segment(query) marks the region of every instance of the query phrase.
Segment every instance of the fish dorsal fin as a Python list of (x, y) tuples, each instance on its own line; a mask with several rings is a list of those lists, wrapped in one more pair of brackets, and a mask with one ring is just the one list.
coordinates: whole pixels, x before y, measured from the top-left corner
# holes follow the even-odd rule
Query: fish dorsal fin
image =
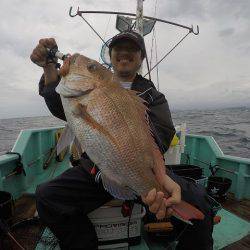
[(102, 171), (101, 173), (101, 177), (103, 186), (105, 189), (107, 191), (113, 196), (118, 199), (125, 200), (132, 200), (136, 198), (136, 195), (134, 191), (133, 191), (128, 187), (121, 184), (118, 179), (107, 177)]
[(80, 143), (76, 137), (75, 136), (73, 143), (71, 145), (71, 154), (75, 155), (74, 154), (75, 152), (77, 159), (80, 158), (84, 151), (82, 148), (81, 144)]
[[(137, 109), (140, 115), (142, 115), (145, 119), (145, 113), (146, 115), (148, 110), (149, 111), (148, 107), (144, 104), (148, 103), (142, 98), (137, 95), (140, 93), (140, 92), (133, 90), (126, 89), (125, 91), (126, 91), (130, 98), (132, 98), (133, 102), (135, 102), (136, 106), (135, 106)], [(147, 122), (148, 122), (148, 120), (144, 120)]]
[(137, 109), (139, 117), (142, 121), (142, 128), (146, 133), (147, 139), (150, 145), (152, 145), (152, 151), (154, 155), (153, 171), (155, 175), (156, 179), (160, 184), (163, 183), (163, 179), (162, 179), (166, 173), (165, 168), (165, 164), (164, 159), (154, 139), (154, 135), (150, 126), (149, 118), (148, 114), (149, 108), (145, 105), (146, 101), (142, 98), (138, 96), (138, 92), (133, 90), (125, 90), (129, 93), (128, 94), (135, 104), (137, 104), (133, 106)]
[(147, 103), (144, 99), (138, 96), (138, 92), (139, 94), (140, 92), (134, 90), (130, 90), (126, 89), (125, 91), (126, 91), (128, 95), (133, 101), (136, 105), (134, 107), (137, 109), (139, 117), (142, 119), (143, 123), (143, 129), (147, 132), (148, 138), (152, 144), (152, 146), (153, 144), (156, 148), (157, 146), (153, 138), (153, 134), (150, 126), (148, 114), (149, 109), (148, 108), (145, 104)]

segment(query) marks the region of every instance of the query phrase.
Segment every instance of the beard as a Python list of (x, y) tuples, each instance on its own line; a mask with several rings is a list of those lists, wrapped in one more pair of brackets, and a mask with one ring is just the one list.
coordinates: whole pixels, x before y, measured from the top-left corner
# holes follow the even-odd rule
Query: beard
[(123, 77), (128, 77), (132, 76), (138, 72), (141, 66), (141, 64), (139, 65), (135, 68), (132, 70), (123, 70), (117, 71), (115, 68), (114, 70), (118, 76)]

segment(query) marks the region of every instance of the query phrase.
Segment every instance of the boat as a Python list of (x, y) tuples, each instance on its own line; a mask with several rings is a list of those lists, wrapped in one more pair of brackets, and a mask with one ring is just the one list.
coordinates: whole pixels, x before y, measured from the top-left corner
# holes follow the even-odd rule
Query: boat
[[(56, 239), (49, 230), (42, 225), (36, 212), (34, 193), (38, 185), (59, 175), (72, 166), (69, 160), (72, 153), (69, 148), (56, 157), (56, 145), (64, 126), (50, 128), (30, 129), (21, 131), (11, 151), (0, 156), (0, 226), (3, 236), (0, 242), (0, 248), (7, 249), (59, 249)], [(225, 155), (212, 136), (185, 134), (181, 128), (177, 143), (173, 143), (168, 151), (168, 157), (173, 157), (172, 168), (175, 164), (177, 169), (184, 165), (192, 173), (192, 167), (202, 169), (202, 177), (193, 180), (199, 185), (207, 185), (213, 181), (213, 177), (221, 178), (221, 180), (230, 180), (229, 190), (224, 191), (224, 200), (219, 203), (214, 199), (214, 208), (220, 221), (215, 222), (214, 233), (214, 249), (250, 249), (250, 159)], [(174, 249), (175, 238), (167, 243), (162, 239), (167, 235), (147, 233), (141, 219), (146, 212), (139, 206), (132, 222), (129, 217), (124, 217), (120, 214), (114, 222), (111, 215), (102, 221), (103, 212), (92, 215), (96, 228), (102, 224), (109, 225), (101, 228), (115, 227), (115, 233), (118, 234), (118, 228), (129, 228), (136, 225), (139, 232), (135, 237), (131, 233), (130, 238), (134, 238), (132, 242), (124, 236), (120, 242), (100, 244), (99, 249), (128, 249), (135, 250), (150, 249), (154, 250), (159, 249)], [(116, 213), (120, 213), (120, 202), (106, 205), (106, 209), (112, 209)], [(139, 21), (142, 16), (142, 1), (138, 0), (138, 8), (137, 15)], [(214, 194), (218, 191), (214, 185), (211, 190)], [(110, 236), (110, 229), (106, 236), (107, 240)], [(76, 15), (82, 15), (79, 9)], [(169, 232), (171, 232), (171, 225), (169, 224)], [(189, 31), (194, 28), (188, 27)], [(148, 68), (149, 74), (152, 69)], [(199, 29), (197, 25), (197, 35)]]
[[(250, 214), (249, 205), (250, 191), (250, 177), (249, 173), (250, 169), (250, 159), (224, 155), (215, 140), (210, 136), (187, 134), (185, 137), (185, 149), (181, 156), (181, 164), (187, 164), (187, 158), (190, 165), (200, 166), (203, 170), (204, 176), (211, 176), (211, 166), (217, 169), (216, 176), (225, 178), (229, 178), (233, 181), (229, 191), (230, 196), (222, 204), (222, 208), (218, 213), (221, 217), (221, 222), (215, 226), (214, 232), (215, 244), (214, 249), (244, 249), (243, 246), (249, 248)], [(69, 163), (69, 151), (59, 157), (55, 157), (54, 150), (57, 138), (63, 127), (54, 127), (56, 128), (38, 129), (30, 129), (21, 131), (15, 144), (11, 151), (13, 153), (0, 156), (0, 190), (10, 193), (15, 203), (16, 214), (13, 223), (32, 219), (35, 213), (35, 204), (34, 193), (37, 185), (45, 181), (53, 178), (60, 174), (70, 167), (73, 167)], [(147, 246), (143, 237), (140, 245), (131, 247), (131, 249), (160, 249), (160, 242), (153, 242)], [(230, 247), (225, 247), (233, 243), (237, 244), (239, 248)], [(31, 235), (29, 240), (35, 242)], [(29, 249), (45, 249), (43, 248), (26, 248)], [(17, 167), (22, 168), (17, 171)], [(27, 239), (25, 241), (27, 245)]]

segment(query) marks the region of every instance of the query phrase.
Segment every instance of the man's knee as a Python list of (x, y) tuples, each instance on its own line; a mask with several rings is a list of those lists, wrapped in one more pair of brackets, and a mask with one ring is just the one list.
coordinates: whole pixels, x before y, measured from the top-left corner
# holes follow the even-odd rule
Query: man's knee
[[(177, 231), (182, 232), (178, 246), (176, 249), (194, 249), (205, 250), (212, 249), (213, 245), (213, 240), (212, 236), (213, 228), (213, 216), (212, 207), (208, 198), (205, 188), (199, 185), (186, 180), (178, 176), (172, 174), (172, 178), (181, 186), (182, 192), (182, 199), (187, 202), (198, 208), (205, 216), (204, 220), (200, 221), (194, 221), (194, 225), (186, 228), (184, 224), (173, 217), (172, 221)], [(194, 236), (196, 240), (194, 242), (193, 238)]]
[(182, 192), (182, 200), (183, 200), (191, 204), (199, 209), (204, 213), (208, 215), (210, 214), (211, 209), (211, 205), (208, 199), (208, 196), (205, 188), (201, 185), (197, 184), (178, 176), (171, 173), (170, 177), (180, 185)]
[(47, 200), (51, 199), (50, 198), (50, 193), (49, 188), (50, 190), (48, 183), (46, 182), (47, 183), (43, 183), (37, 186), (35, 193), (36, 198), (37, 202), (39, 202)]

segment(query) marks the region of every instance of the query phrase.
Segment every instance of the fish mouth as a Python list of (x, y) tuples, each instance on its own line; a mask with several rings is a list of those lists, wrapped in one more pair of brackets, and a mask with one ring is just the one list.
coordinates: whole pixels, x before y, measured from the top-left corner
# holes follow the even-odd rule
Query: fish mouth
[(77, 86), (79, 81), (83, 82), (89, 81), (91, 78), (87, 76), (75, 74), (71, 74), (72, 75), (68, 75), (66, 78), (62, 78), (60, 82), (56, 88), (56, 92), (65, 98), (69, 98), (78, 97), (85, 95), (87, 92), (86, 90), (82, 90), (80, 87), (80, 86), (76, 88), (72, 88), (68, 86), (67, 87), (67, 82), (71, 82), (71, 85), (76, 86)]
[(56, 88), (56, 92), (65, 98), (68, 98), (79, 97), (85, 94), (85, 92), (78, 90), (72, 89), (66, 86), (64, 85), (66, 84), (60, 83), (59, 84)]

